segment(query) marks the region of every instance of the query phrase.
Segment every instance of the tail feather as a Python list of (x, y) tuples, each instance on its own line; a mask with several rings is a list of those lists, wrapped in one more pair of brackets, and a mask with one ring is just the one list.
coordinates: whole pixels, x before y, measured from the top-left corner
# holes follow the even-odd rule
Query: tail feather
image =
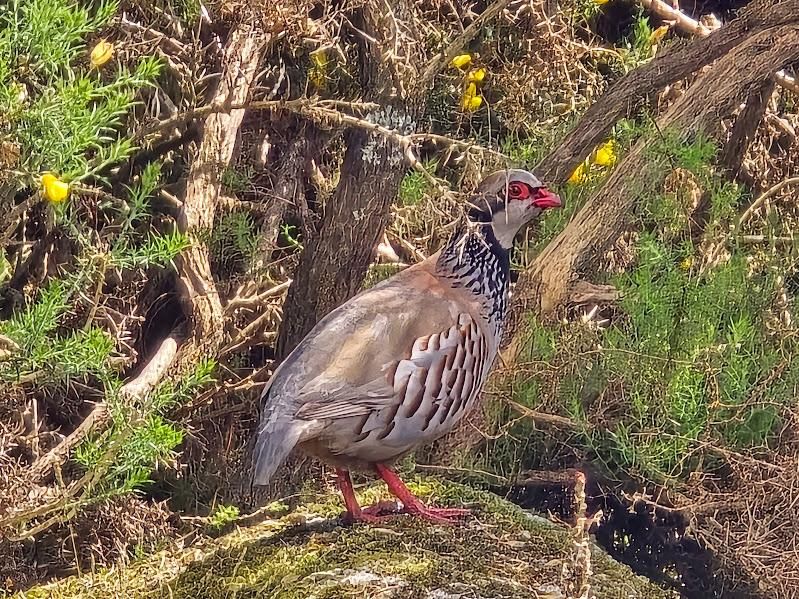
[(278, 421), (267, 422), (260, 428), (253, 453), (253, 485), (267, 485), (277, 470), (285, 461), (298, 442), (302, 433), (302, 427), (286, 418), (282, 418)]

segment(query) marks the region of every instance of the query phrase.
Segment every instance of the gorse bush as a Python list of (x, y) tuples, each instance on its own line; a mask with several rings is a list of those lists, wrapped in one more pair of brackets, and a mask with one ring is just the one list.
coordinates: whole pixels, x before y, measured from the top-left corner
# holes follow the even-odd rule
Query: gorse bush
[(94, 501), (130, 492), (149, 482), (152, 471), (161, 464), (168, 464), (175, 460), (174, 449), (183, 441), (183, 431), (175, 424), (166, 420), (165, 415), (168, 410), (186, 402), (201, 388), (214, 380), (212, 374), (217, 365), (211, 360), (201, 360), (193, 370), (176, 384), (171, 381), (165, 381), (149, 394), (132, 400), (119, 392), (118, 388), (108, 396), (108, 402), (111, 413), (112, 425), (103, 433), (90, 438), (80, 445), (75, 452), (75, 460), (88, 471), (100, 473), (92, 497)]
[(123, 67), (115, 70), (111, 76), (90, 67), (85, 37), (106, 24), (118, 9), (118, 1), (99, 2), (92, 11), (76, 2), (45, 0), (17, 1), (0, 8), (0, 114), (0, 131), (19, 145), (20, 184), (33, 183), (42, 171), (54, 171), (68, 181), (102, 178), (104, 170), (129, 156), (135, 147), (132, 140), (118, 132), (125, 116), (135, 104), (137, 92), (154, 81), (160, 71), (160, 62), (154, 58), (145, 58), (131, 71)]
[(18, 313), (8, 321), (0, 321), (0, 332), (19, 346), (12, 359), (0, 362), (0, 380), (12, 383), (29, 380), (34, 380), (43, 386), (64, 384), (71, 378), (80, 378), (90, 375), (109, 385), (115, 376), (110, 362), (114, 349), (114, 341), (104, 331), (91, 327), (61, 335), (56, 334), (60, 323), (70, 306), (70, 295), (75, 292), (79, 279), (75, 277), (71, 280), (55, 280), (42, 289), (37, 301), (28, 309)]
[[(143, 396), (123, 392), (123, 370), (135, 364), (137, 330), (118, 330), (130, 315), (124, 312), (133, 301), (118, 291), (141, 291), (190, 244), (185, 234), (179, 233), (171, 219), (153, 210), (152, 201), (162, 184), (162, 165), (156, 162), (136, 167), (125, 181), (115, 181), (112, 167), (131, 156), (136, 147), (131, 131), (133, 111), (161, 72), (160, 60), (143, 56), (134, 64), (126, 64), (124, 55), (101, 64), (90, 60), (91, 48), (100, 41), (98, 34), (119, 10), (117, 1), (82, 3), (66, 0), (15, 0), (0, 7), (0, 143), (17, 149), (0, 182), (5, 185), (0, 203), (25, 196), (42, 214), (40, 229), (68, 243), (69, 251), (54, 259), (55, 252), (46, 239), (33, 239), (53, 265), (44, 276), (25, 288), (25, 301), (0, 322), (5, 351), (0, 362), (0, 385), (20, 391), (47, 405), (67, 397), (79, 415), (89, 410), (85, 400), (101, 401), (108, 413), (98, 427), (71, 451), (70, 457), (84, 472), (69, 488), (63, 504), (52, 507), (58, 517), (70, 518), (78, 507), (139, 488), (149, 480), (154, 469), (174, 460), (174, 451), (184, 437), (180, 427), (166, 419), (169, 410), (188, 401), (200, 387), (209, 383), (215, 363), (202, 360), (191, 373), (163, 383)], [(69, 193), (55, 199), (45, 191), (37, 195), (46, 171), (71, 187)], [(65, 435), (75, 427), (74, 415), (65, 414), (60, 424)], [(11, 274), (4, 250), (0, 266), (0, 284)], [(22, 252), (16, 258), (22, 263), (28, 256)], [(76, 184), (93, 185), (92, 191)], [(107, 313), (118, 314), (116, 323)]]
[[(788, 357), (797, 349), (794, 337), (776, 330), (773, 305), (778, 283), (772, 257), (757, 255), (729, 235), (731, 221), (746, 192), (721, 178), (711, 167), (716, 148), (702, 137), (687, 145), (667, 132), (650, 150), (661, 159), (648, 175), (663, 178), (663, 172), (684, 172), (707, 196), (707, 221), (701, 240), (693, 241), (690, 229), (692, 195), (678, 190), (644, 196), (640, 212), (645, 232), (636, 240), (634, 265), (612, 279), (622, 297), (607, 329), (578, 323), (545, 325), (531, 318), (529, 325), (529, 342), (521, 362), (531, 365), (530, 371), (514, 377), (513, 398), (524, 405), (559, 412), (570, 417), (581, 428), (576, 445), (613, 472), (623, 471), (646, 480), (663, 482), (712, 465), (705, 449), (749, 450), (767, 446), (778, 430), (782, 405), (793, 398), (799, 385), (799, 364)], [(528, 424), (520, 423), (494, 445), (492, 463), (509, 453), (531, 456), (542, 450)], [(708, 240), (723, 240), (724, 256), (714, 260), (705, 247)], [(521, 447), (518, 439), (525, 439), (528, 447)]]

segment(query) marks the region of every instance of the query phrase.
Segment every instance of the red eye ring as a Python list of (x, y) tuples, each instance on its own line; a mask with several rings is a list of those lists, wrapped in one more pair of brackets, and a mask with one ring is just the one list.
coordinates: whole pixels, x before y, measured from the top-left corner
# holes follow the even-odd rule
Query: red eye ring
[(508, 193), (510, 198), (522, 200), (527, 199), (531, 196), (531, 190), (529, 186), (525, 184), (515, 182), (508, 185)]

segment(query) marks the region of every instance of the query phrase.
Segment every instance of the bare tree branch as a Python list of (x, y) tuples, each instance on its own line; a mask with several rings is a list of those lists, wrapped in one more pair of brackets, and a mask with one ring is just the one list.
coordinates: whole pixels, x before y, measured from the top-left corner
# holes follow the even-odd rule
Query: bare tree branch
[(536, 172), (542, 180), (555, 183), (565, 182), (575, 168), (600, 143), (606, 139), (616, 121), (631, 114), (646, 95), (684, 78), (711, 63), (730, 54), (736, 47), (760, 33), (799, 21), (799, 0), (763, 0), (750, 3), (738, 18), (706, 36), (683, 43), (676, 43), (664, 49), (650, 62), (630, 72), (619, 80), (587, 110), (577, 125), (554, 150), (536, 166)]
[[(222, 342), (224, 318), (223, 311), (211, 270), (207, 246), (196, 237), (199, 233), (212, 227), (219, 199), (223, 169), (232, 161), (237, 136), (244, 114), (244, 108), (223, 112), (211, 113), (204, 123), (202, 141), (197, 155), (189, 171), (185, 196), (178, 217), (179, 230), (189, 234), (194, 244), (176, 259), (180, 278), (180, 285), (187, 312), (192, 322), (194, 337), (204, 345), (217, 346)], [(211, 105), (222, 105), (245, 102), (256, 77), (260, 55), (269, 39), (258, 31), (251, 22), (241, 22), (230, 34), (224, 57), (223, 72)]]

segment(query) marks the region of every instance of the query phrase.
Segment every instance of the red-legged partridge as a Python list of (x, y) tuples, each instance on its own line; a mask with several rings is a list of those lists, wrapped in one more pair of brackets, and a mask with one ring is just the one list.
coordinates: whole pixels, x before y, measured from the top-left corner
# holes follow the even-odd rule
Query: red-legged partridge
[(254, 452), (254, 485), (265, 485), (295, 446), (335, 467), (349, 516), (355, 520), (378, 521), (378, 509), (361, 509), (355, 497), (348, 470), (367, 469), (378, 473), (407, 511), (438, 522), (464, 515), (466, 510), (447, 510), (425, 507), (388, 466), (421, 445), (429, 443), (448, 433), (472, 409), (496, 356), (508, 303), (509, 285), (509, 252), (518, 229), (548, 208), (559, 207), (562, 202), (531, 173), (515, 169), (496, 172), (483, 180), (470, 201), (469, 221), (456, 231), (441, 251), (352, 298), (323, 318), (276, 370), (263, 393), (261, 420)]

